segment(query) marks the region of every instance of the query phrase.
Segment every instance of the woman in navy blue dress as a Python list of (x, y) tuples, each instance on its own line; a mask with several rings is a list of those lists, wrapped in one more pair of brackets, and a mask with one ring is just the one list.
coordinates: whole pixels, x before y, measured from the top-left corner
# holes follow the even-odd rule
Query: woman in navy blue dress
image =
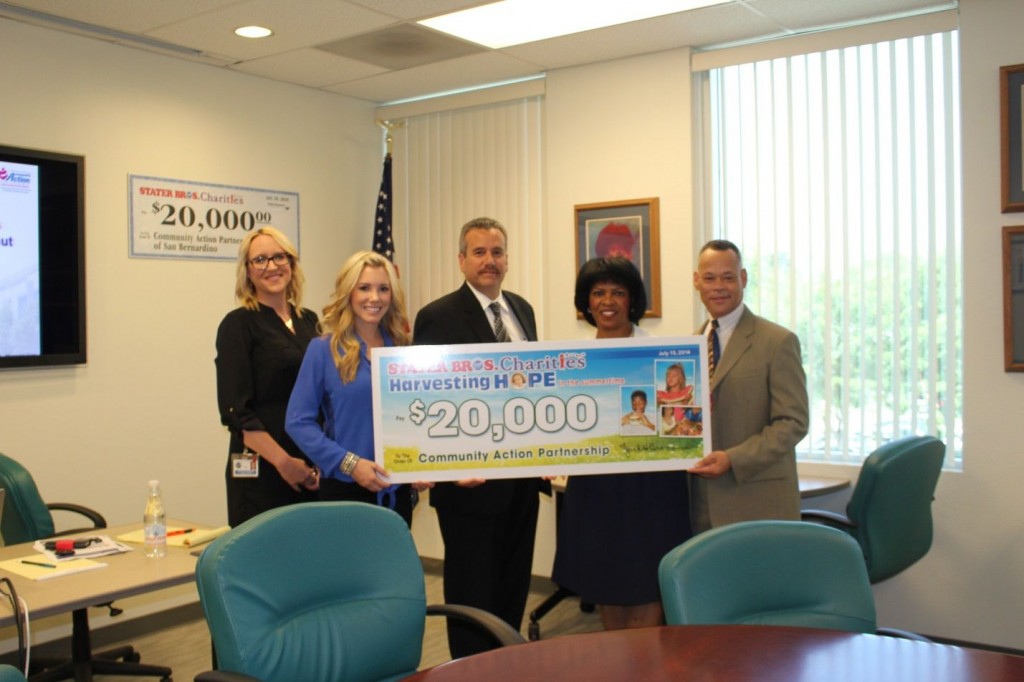
[[(559, 538), (552, 577), (555, 583), (578, 594), (584, 602), (598, 604), (605, 629), (654, 626), (664, 623), (656, 570), (662, 556), (691, 536), (686, 472), (685, 471), (569, 476), (560, 518)], [(575, 307), (597, 331), (596, 338), (622, 338), (647, 335), (637, 325), (646, 310), (646, 295), (641, 275), (627, 258), (596, 258), (585, 263), (578, 274), (575, 292)]]

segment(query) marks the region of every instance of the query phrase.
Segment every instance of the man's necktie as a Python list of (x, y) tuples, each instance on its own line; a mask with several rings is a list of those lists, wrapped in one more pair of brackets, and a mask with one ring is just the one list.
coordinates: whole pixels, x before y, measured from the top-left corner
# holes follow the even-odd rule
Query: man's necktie
[(709, 379), (713, 377), (716, 366), (720, 357), (720, 345), (717, 330), (719, 326), (718, 320), (712, 320), (711, 325), (711, 330), (708, 341), (708, 373)]
[(493, 328), (496, 339), (499, 342), (508, 342), (512, 340), (503, 322), (501, 312), (501, 305), (497, 302), (491, 302), (489, 308), (495, 317)]

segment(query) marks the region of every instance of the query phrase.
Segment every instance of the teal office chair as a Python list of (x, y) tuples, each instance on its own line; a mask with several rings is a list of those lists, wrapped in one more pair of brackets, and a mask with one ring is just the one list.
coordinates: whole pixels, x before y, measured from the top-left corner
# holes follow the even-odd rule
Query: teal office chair
[(889, 628), (877, 628), (873, 594), (859, 547), (853, 539), (841, 531), (823, 526), (796, 521), (766, 521), (737, 523), (711, 530), (696, 536), (667, 553), (659, 564), (659, 582), (667, 624), (739, 624), (795, 626), (894, 636), (923, 641), (930, 640), (915, 633)]
[[(61, 535), (74, 535), (106, 528), (106, 521), (100, 513), (80, 505), (68, 503), (45, 503), (30, 473), (18, 462), (0, 453), (0, 488), (5, 490), (2, 516), (0, 520), (0, 532), (6, 545), (29, 542)], [(92, 674), (152, 676), (170, 679), (171, 668), (141, 664), (139, 655), (131, 645), (96, 654), (92, 653), (87, 608), (72, 611), (71, 660), (55, 661), (33, 661), (33, 668), (43, 671), (32, 675), (33, 682), (51, 682), (68, 679), (91, 679)], [(56, 532), (52, 511), (69, 512), (85, 517), (92, 525)], [(121, 613), (109, 603), (96, 605), (108, 607), (113, 615)]]
[(0, 682), (24, 682), (27, 680), (20, 670), (12, 666), (4, 664), (0, 664)]
[(667, 624), (746, 624), (798, 626), (868, 633), (876, 631), (876, 616), (873, 595), (859, 548), (852, 538), (834, 529), (796, 521), (752, 521), (725, 526), (699, 534), (669, 552), (659, 563), (659, 581)]
[(876, 583), (898, 574), (921, 559), (929, 550), (933, 540), (932, 502), (945, 455), (945, 444), (933, 436), (911, 436), (882, 445), (865, 460), (844, 515), (821, 510), (806, 510), (801, 514), (804, 520), (828, 525), (848, 533), (861, 547), (871, 583)]
[(217, 670), (196, 676), (197, 681), (258, 679), (268, 682), (293, 682), (297, 680), (366, 681), (397, 680), (415, 671), (420, 662), (425, 615), (436, 614), (460, 618), (484, 628), (501, 645), (525, 642), (521, 634), (495, 616), (476, 608), (445, 605), (427, 607), (422, 565), (406, 523), (392, 510), (356, 502), (315, 502), (283, 507), (260, 514), (218, 538), (200, 555), (196, 569), (198, 592), (213, 642)]
[(68, 503), (45, 503), (30, 473), (18, 462), (0, 453), (0, 488), (5, 490), (4, 510), (0, 522), (0, 532), (6, 545), (18, 544), (52, 537), (56, 534), (52, 511), (72, 512), (86, 518), (91, 526), (63, 531), (62, 536), (106, 527), (106, 521), (101, 514), (84, 506)]

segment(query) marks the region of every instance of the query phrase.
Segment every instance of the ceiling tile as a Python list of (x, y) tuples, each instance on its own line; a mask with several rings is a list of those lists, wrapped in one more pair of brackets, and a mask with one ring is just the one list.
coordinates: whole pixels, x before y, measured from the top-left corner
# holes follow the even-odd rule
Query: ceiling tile
[(363, 78), (387, 72), (387, 69), (312, 48), (307, 48), (282, 54), (243, 62), (232, 65), (232, 70), (317, 88), (345, 81)]
[[(152, 30), (146, 33), (166, 41), (245, 59), (253, 59), (311, 46), (380, 28), (395, 22), (392, 18), (355, 5), (337, 0), (303, 0), (299, 2), (282, 2), (278, 0), (247, 0)], [(266, 26), (275, 32), (270, 38), (254, 40), (237, 37), (233, 32), (236, 27), (251, 24)]]
[(752, 9), (781, 24), (795, 31), (829, 28), (835, 26), (903, 15), (920, 10), (956, 6), (956, 2), (949, 0), (858, 0), (854, 2), (823, 2), (819, 0), (744, 0)]
[(495, 0), (350, 0), (354, 4), (361, 5), (381, 13), (407, 20), (418, 20), (437, 16), (493, 2)]
[(330, 91), (378, 102), (385, 102), (477, 86), (482, 84), (523, 77), (540, 73), (545, 70), (537, 65), (495, 52), (487, 52), (479, 54), (400, 71), (395, 71), (363, 79), (329, 86), (325, 88)]
[(208, 11), (237, 4), (239, 0), (176, 0), (172, 3), (165, 0), (90, 0), (86, 2), (62, 0), (3, 0), (6, 4), (20, 6), (31, 10), (108, 28), (139, 33), (167, 24), (197, 16)]
[(779, 33), (780, 26), (741, 5), (729, 5), (645, 20), (502, 49), (504, 53), (544, 65), (550, 69), (561, 68), (695, 45), (719, 42)]

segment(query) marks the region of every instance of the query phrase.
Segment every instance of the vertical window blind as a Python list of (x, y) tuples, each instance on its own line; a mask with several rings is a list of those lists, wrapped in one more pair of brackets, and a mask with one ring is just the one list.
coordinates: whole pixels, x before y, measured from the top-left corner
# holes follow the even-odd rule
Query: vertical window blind
[(543, 246), (543, 97), (537, 96), (474, 107), (410, 116), (394, 132), (393, 155), (395, 205), (396, 257), (407, 296), (411, 316), (432, 300), (456, 289), (464, 281), (457, 260), (459, 232), (463, 224), (475, 217), (488, 216), (502, 222), (508, 233), (509, 271), (503, 286), (532, 300), (540, 301), (546, 252)]
[(958, 60), (956, 30), (712, 69), (704, 74), (706, 206), (704, 236), (730, 239), (740, 247), (750, 277), (744, 300), (753, 311), (794, 329), (801, 341), (811, 404), (810, 432), (798, 448), (801, 460), (857, 463), (883, 442), (911, 434), (934, 434), (947, 443), (947, 468), (962, 466), (962, 250)]

